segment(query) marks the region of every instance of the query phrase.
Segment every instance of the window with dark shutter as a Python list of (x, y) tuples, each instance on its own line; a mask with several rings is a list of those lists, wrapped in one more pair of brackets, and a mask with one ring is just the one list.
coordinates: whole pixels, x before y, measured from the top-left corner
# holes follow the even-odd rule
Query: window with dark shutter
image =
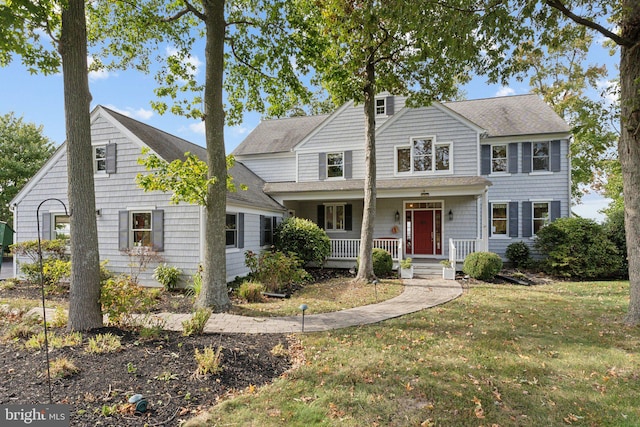
[(481, 145), (481, 175), (489, 175), (491, 172), (491, 145)]
[(509, 212), (509, 237), (518, 237), (518, 202), (509, 202), (509, 208), (508, 206)]
[(508, 158), (509, 156), (508, 165), (508, 172), (513, 174), (518, 173), (518, 143), (508, 143)]

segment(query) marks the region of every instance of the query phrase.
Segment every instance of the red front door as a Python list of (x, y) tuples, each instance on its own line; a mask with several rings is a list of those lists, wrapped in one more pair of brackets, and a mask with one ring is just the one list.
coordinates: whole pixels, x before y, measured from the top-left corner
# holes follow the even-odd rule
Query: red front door
[(430, 255), (434, 253), (434, 233), (433, 210), (427, 210), (425, 211), (413, 211), (414, 220), (413, 253), (415, 254)]

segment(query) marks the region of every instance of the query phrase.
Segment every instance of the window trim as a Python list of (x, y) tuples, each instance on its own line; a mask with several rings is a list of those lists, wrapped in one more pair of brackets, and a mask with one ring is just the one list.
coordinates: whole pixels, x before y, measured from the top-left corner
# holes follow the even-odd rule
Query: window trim
[[(58, 237), (58, 234), (56, 228), (56, 219), (65, 217), (69, 220), (70, 220), (70, 216), (62, 212), (50, 212), (51, 216), (51, 236), (53, 237), (53, 241), (54, 240), (62, 239)], [(70, 239), (70, 221), (69, 223), (68, 234), (65, 234), (66, 238), (63, 238), (67, 240)]]
[[(92, 158), (93, 170), (94, 176), (108, 176), (107, 169), (107, 147), (108, 143), (100, 143), (98, 144), (92, 144)], [(97, 150), (101, 148), (104, 150), (104, 157), (100, 158), (97, 157)], [(104, 169), (98, 169), (98, 162), (100, 161), (104, 162)]]
[[(445, 141), (441, 142), (437, 140), (435, 136), (425, 136), (423, 137), (411, 137), (408, 144), (401, 144), (394, 146), (394, 174), (397, 176), (443, 174), (453, 174), (453, 141)], [(414, 142), (418, 140), (431, 140), (430, 169), (422, 171), (415, 171), (414, 166), (415, 161)], [(437, 169), (437, 154), (438, 148), (447, 147), (448, 151), (448, 169)], [(398, 171), (399, 150), (405, 150), (409, 148), (409, 171)]]
[[(531, 144), (531, 173), (536, 174), (541, 174), (552, 173), (551, 168), (551, 141), (532, 141)], [(535, 156), (534, 147), (537, 144), (546, 144), (547, 148), (547, 152), (546, 156)], [(535, 169), (535, 158), (541, 159), (539, 158), (547, 158), (546, 165), (546, 169)]]
[[(328, 232), (343, 232), (347, 231), (346, 222), (347, 222), (346, 218), (347, 214), (346, 209), (346, 203), (324, 203), (324, 230)], [(333, 213), (331, 220), (334, 225), (332, 229), (327, 226), (328, 224), (329, 216), (327, 210), (330, 206), (334, 208)], [(338, 207), (342, 207), (342, 228), (336, 228), (336, 224), (338, 224)]]
[[(153, 235), (154, 226), (153, 215), (153, 210), (129, 210), (129, 222), (128, 226), (129, 242), (128, 247), (131, 248), (147, 247), (154, 248)], [(134, 214), (149, 214), (149, 228), (134, 228)], [(134, 236), (137, 231), (149, 233), (149, 239), (150, 245), (138, 245), (134, 240)]]
[[(551, 201), (531, 201), (531, 226), (532, 236), (538, 235), (535, 228), (535, 224), (536, 220), (544, 220), (544, 224), (539, 228), (541, 229), (551, 223)], [(547, 206), (547, 211), (546, 218), (539, 218), (535, 216), (536, 205), (541, 205), (544, 204)]]
[[(509, 143), (502, 143), (500, 144), (490, 144), (490, 160), (491, 164), (490, 175), (509, 175)], [(505, 146), (505, 155), (504, 159), (505, 163), (505, 171), (498, 171), (494, 170), (494, 147)]]
[[(387, 98), (385, 97), (381, 97), (379, 98), (375, 98), (374, 103), (375, 101), (375, 107), (374, 105), (375, 111), (375, 115), (378, 116), (386, 116), (387, 114)], [(378, 112), (380, 107), (381, 109), (382, 107), (382, 112)], [(379, 101), (382, 101), (381, 105), (378, 104)]]
[[(238, 248), (239, 240), (238, 242), (239, 230), (239, 218), (238, 213), (229, 213), (227, 212), (225, 216), (225, 241), (226, 249), (233, 249)], [(234, 237), (233, 241), (235, 241), (231, 245), (226, 243), (226, 236), (229, 231), (234, 231)], [(231, 216), (235, 218), (235, 228), (231, 230), (227, 227), (228, 222), (227, 218)]]
[[(509, 226), (510, 222), (509, 209), (509, 201), (495, 201), (490, 203), (491, 207), (491, 238), (502, 239), (510, 239), (510, 230)], [(505, 222), (505, 233), (498, 233), (494, 230), (493, 223), (496, 219), (494, 212), (494, 207), (497, 205), (504, 205), (505, 209), (506, 217), (497, 219)]]
[[(339, 152), (327, 152), (325, 157), (326, 167), (326, 180), (332, 180), (345, 179), (345, 151)], [(338, 154), (341, 158), (341, 165), (331, 165), (329, 163), (329, 158), (332, 156), (338, 156)], [(330, 176), (330, 169), (338, 167), (340, 166), (342, 174), (339, 176)]]

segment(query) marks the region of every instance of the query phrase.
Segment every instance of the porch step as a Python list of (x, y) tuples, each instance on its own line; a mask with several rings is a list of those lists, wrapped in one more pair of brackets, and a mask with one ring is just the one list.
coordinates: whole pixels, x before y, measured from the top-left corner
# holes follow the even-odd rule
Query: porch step
[(442, 271), (443, 267), (438, 261), (432, 260), (424, 260), (414, 259), (412, 264), (414, 268), (414, 277), (427, 278), (442, 277)]

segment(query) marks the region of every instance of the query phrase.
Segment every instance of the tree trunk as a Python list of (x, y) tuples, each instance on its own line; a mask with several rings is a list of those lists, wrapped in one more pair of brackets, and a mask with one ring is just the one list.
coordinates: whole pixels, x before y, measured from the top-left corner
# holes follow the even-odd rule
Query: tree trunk
[(62, 31), (60, 43), (60, 52), (62, 60), (67, 148), (68, 178), (68, 195), (70, 214), (71, 275), (68, 328), (72, 330), (88, 330), (103, 326), (100, 299), (99, 257), (95, 207), (95, 196), (93, 174), (93, 158), (91, 142), (90, 115), (90, 106), (91, 96), (89, 91), (87, 63), (87, 44), (84, 0), (69, 0), (67, 6), (62, 9)]
[(621, 46), (620, 78), (621, 124), (621, 135), (618, 149), (622, 172), (624, 193), (625, 215), (625, 224), (628, 260), (629, 265), (630, 301), (626, 322), (632, 325), (640, 325), (640, 192), (640, 132), (640, 84), (640, 3), (636, 0), (624, 0), (623, 5), (623, 17), (621, 25), (621, 37), (633, 41), (630, 46)]
[(205, 236), (202, 289), (196, 302), (196, 307), (210, 307), (216, 312), (227, 311), (231, 305), (227, 290), (226, 273), (226, 180), (227, 174), (224, 141), (223, 79), (224, 67), (224, 49), (225, 27), (224, 12), (225, 4), (224, 0), (203, 0), (206, 31), (205, 62), (205, 130), (208, 170), (209, 178), (216, 177), (217, 181), (207, 189), (207, 202), (205, 208)]
[(376, 163), (375, 130), (375, 65), (370, 61), (366, 67), (366, 82), (364, 90), (365, 141), (365, 171), (364, 194), (364, 207), (361, 232), (361, 242), (359, 256), (359, 267), (355, 280), (369, 282), (376, 278), (373, 269), (372, 255), (373, 245), (373, 237), (376, 213), (376, 199), (377, 195), (376, 182)]

